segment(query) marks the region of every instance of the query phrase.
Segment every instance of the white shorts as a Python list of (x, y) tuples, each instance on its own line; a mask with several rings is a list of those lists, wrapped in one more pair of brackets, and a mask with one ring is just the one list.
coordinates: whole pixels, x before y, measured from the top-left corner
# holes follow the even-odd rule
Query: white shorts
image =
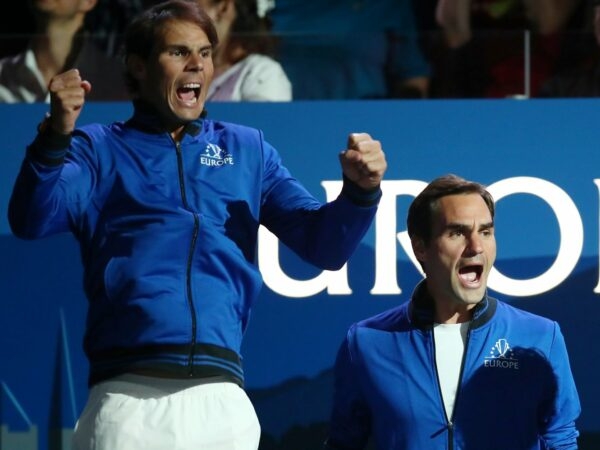
[(199, 380), (187, 379), (170, 379), (131, 375), (125, 375), (92, 386), (87, 403), (75, 427), (73, 438), (73, 450), (258, 450), (260, 436), (260, 425), (253, 406), (244, 390), (234, 383), (224, 382), (197, 384)]

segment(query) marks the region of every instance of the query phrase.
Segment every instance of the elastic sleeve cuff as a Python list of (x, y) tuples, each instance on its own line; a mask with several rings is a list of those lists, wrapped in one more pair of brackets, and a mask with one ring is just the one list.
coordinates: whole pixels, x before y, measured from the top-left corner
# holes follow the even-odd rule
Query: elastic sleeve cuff
[(34, 160), (45, 165), (53, 166), (62, 164), (64, 160), (71, 142), (72, 136), (71, 134), (66, 135), (58, 133), (49, 127), (49, 128), (38, 134), (29, 148), (30, 153)]
[(382, 192), (380, 186), (368, 190), (364, 189), (349, 179), (344, 174), (343, 179), (343, 185), (341, 194), (348, 198), (353, 203), (358, 206), (365, 207), (369, 207), (377, 205), (382, 195)]

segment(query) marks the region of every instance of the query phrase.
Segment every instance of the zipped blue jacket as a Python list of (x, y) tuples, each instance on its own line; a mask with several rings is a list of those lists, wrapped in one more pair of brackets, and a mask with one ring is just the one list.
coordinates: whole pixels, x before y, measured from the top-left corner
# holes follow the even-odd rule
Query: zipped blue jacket
[(476, 306), (468, 333), (452, 417), (446, 415), (436, 368), (433, 326), (433, 303), (424, 281), (417, 286), (411, 301), (353, 325), (340, 348), (335, 366), (335, 391), (327, 449), (364, 449), (369, 438), (373, 439), (378, 450), (492, 450), (577, 449), (578, 432), (575, 423), (580, 413), (580, 403), (571, 371), (564, 339), (556, 322), (521, 310), (487, 296)]
[(280, 156), (257, 129), (201, 118), (187, 125), (184, 137), (177, 143), (160, 126), (156, 115), (136, 103), (132, 119), (107, 125), (92, 124), (77, 128), (70, 137), (40, 132), (28, 149), (9, 202), (9, 221), (14, 235), (30, 240), (70, 230), (80, 244), (84, 275), (84, 289), (89, 302), (84, 348), (90, 363), (89, 385), (126, 372), (173, 377), (224, 377), (244, 385), (240, 346), (252, 306), (263, 283), (255, 260), (258, 226), (263, 224), (299, 256), (322, 269), (339, 269), (349, 258), (373, 220), (381, 193), (379, 187), (368, 193), (346, 179), (338, 199), (328, 203), (318, 202), (283, 166)]

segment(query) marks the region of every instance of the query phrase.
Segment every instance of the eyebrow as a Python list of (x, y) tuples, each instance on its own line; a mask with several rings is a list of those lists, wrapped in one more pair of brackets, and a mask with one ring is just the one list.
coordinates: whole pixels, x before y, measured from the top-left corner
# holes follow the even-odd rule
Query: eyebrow
[[(471, 226), (459, 223), (448, 223), (444, 228), (445, 230), (450, 231), (459, 231), (463, 232), (471, 230)], [(495, 222), (491, 221), (486, 223), (481, 224), (478, 228), (479, 231), (486, 230), (493, 228), (494, 228), (494, 223)]]
[[(171, 43), (169, 44), (165, 44), (166, 49), (167, 48), (182, 48), (191, 49), (190, 45), (181, 43)], [(208, 43), (201, 46), (200, 50), (212, 49), (212, 44)]]

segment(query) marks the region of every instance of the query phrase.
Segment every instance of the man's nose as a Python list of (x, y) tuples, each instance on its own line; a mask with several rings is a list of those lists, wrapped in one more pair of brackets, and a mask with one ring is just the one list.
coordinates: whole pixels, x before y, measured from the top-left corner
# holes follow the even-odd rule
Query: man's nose
[(479, 233), (475, 232), (469, 236), (467, 250), (470, 254), (479, 254), (483, 252), (483, 242), (482, 237)]
[(188, 59), (187, 66), (186, 68), (189, 70), (199, 71), (203, 69), (204, 65), (203, 62), (203, 58), (198, 54), (191, 53)]

